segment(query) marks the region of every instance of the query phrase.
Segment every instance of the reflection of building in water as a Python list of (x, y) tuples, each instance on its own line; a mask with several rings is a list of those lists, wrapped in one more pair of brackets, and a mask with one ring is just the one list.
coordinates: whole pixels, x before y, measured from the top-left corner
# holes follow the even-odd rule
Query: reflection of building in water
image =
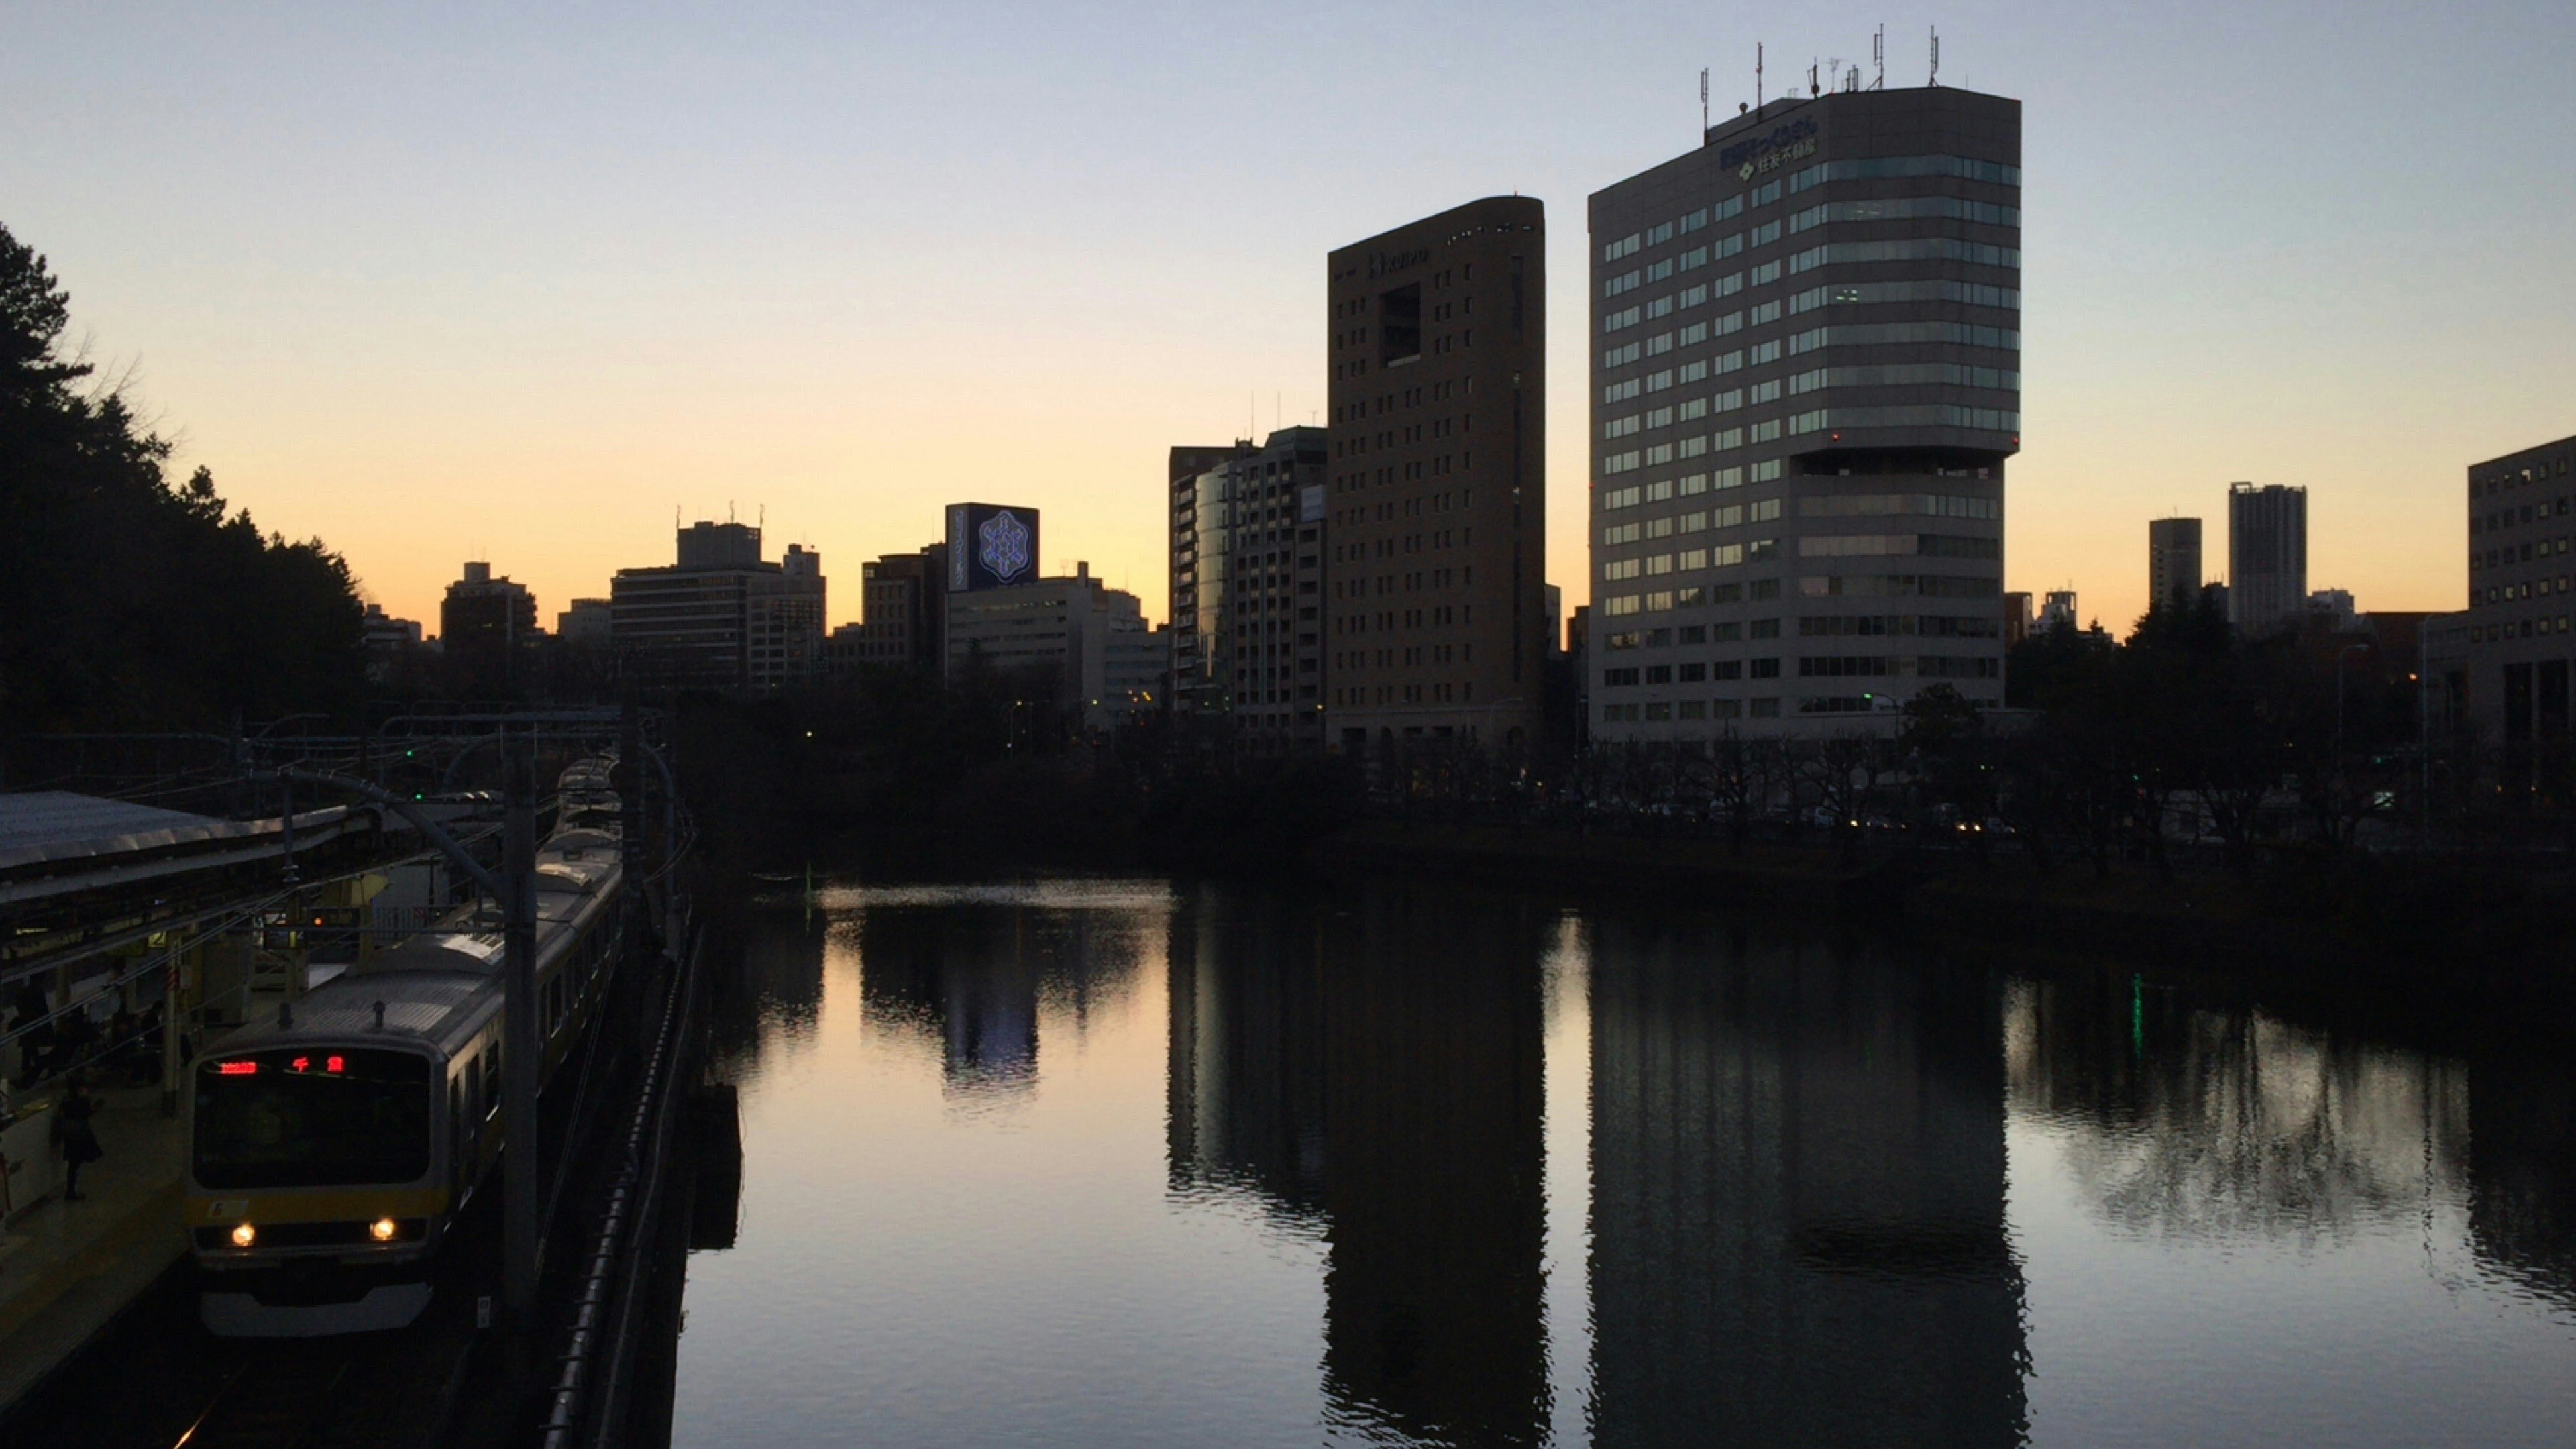
[(2496, 1036), (2471, 1049), (2470, 1135), (2471, 1229), (2474, 1248), (2488, 1263), (2571, 1305), (2576, 1305), (2576, 1069), (2558, 1044)]
[(1316, 965), (1321, 991), (1329, 1262), (1326, 1283), (1326, 1392), (1336, 1406), (1425, 1439), (1474, 1445), (1536, 1443), (1546, 1432), (1549, 1398), (1543, 1316), (1543, 1051), (1539, 959), (1552, 916), (1507, 899), (1418, 909), (1405, 894), (1391, 890), (1358, 897), (1350, 917), (1327, 920)]
[(1698, 929), (1646, 936), (1608, 926), (1596, 938), (1591, 973), (1593, 1436), (1602, 1445), (2009, 1445), (2025, 1434), (2021, 1281), (2004, 1233), (2005, 1150), (1999, 1009), (1991, 984), (1974, 977), (1787, 946), (1746, 946)]
[(862, 965), (864, 1015), (869, 1024), (936, 1041), (942, 1056), (943, 1087), (950, 1094), (969, 1098), (1022, 1092), (1034, 1085), (1038, 1058), (1038, 1003), (1041, 963), (1026, 947), (1014, 912), (866, 909), (855, 918)]
[(1325, 1390), (1336, 1418), (1433, 1442), (1524, 1445), (1543, 1438), (1549, 1406), (1542, 1302), (1543, 1168), (1539, 946), (1546, 919), (1506, 905), (1462, 932), (1455, 903), (1416, 915), (1395, 892), (1336, 897), (1332, 905), (1201, 892), (1170, 923), (1169, 1145), (1174, 1190), (1253, 1190), (1276, 1211), (1303, 1218), (1319, 1213), (1327, 1245)]
[(2459, 1202), (2467, 1185), (2469, 1077), (2457, 1062), (2297, 1026), (2255, 1011), (2194, 1010), (2127, 974), (2105, 972), (2013, 986), (2004, 1016), (2014, 1106), (2065, 1131), (2065, 1156), (2080, 1189), (2105, 1215), (2137, 1229), (2208, 1237), (2233, 1233), (2332, 1237), (2376, 1223), (2412, 1221), (2428, 1201)]
[(1167, 960), (1169, 983), (1167, 1146), (1171, 1186), (1176, 1192), (1240, 1190), (1255, 1193), (1271, 1211), (1300, 1219), (1321, 1212), (1325, 1167), (1321, 1027), (1313, 942), (1315, 926), (1302, 909), (1265, 894), (1236, 902), (1203, 889), (1179, 906), (1169, 921)]
[(924, 910), (900, 906), (867, 906), (853, 916), (861, 963), (863, 1012), (870, 1025), (935, 1041), (942, 1054), (945, 1090), (962, 1099), (1016, 1095), (1032, 1088), (1037, 1077), (1042, 1012), (1078, 1034), (1097, 1001), (1130, 991), (1138, 970), (1137, 949), (1146, 920), (1140, 913), (1037, 905), (972, 908), (946, 902)]
[(811, 1041), (820, 1017), (827, 918), (819, 911), (785, 908), (749, 911), (734, 924), (718, 923), (707, 945), (712, 960), (736, 952), (737, 968), (712, 972), (711, 1042), (720, 1075), (729, 1076), (747, 1068), (766, 1047), (790, 1049)]

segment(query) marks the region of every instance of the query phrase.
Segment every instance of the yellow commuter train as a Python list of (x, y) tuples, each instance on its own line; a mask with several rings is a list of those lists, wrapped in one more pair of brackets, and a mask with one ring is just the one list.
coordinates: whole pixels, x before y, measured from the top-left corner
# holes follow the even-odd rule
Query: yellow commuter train
[[(501, 1067), (505, 1030), (504, 944), (494, 904), (482, 901), (283, 1006), (275, 1019), (245, 1025), (203, 1051), (188, 1067), (186, 1213), (205, 1326), (223, 1336), (310, 1336), (402, 1327), (431, 1301), (431, 1266), (452, 1223), (495, 1167), (506, 1136)], [(536, 991), (541, 1088), (552, 1081), (598, 1006), (620, 941), (621, 842), (606, 760), (583, 759), (561, 777), (559, 825), (537, 848)]]

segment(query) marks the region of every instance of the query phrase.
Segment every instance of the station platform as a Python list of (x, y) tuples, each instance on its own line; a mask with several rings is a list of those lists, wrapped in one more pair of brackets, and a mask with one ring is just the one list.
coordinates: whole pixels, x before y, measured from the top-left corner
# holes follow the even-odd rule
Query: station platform
[(95, 1087), (93, 1125), (104, 1155), (81, 1170), (81, 1201), (65, 1202), (61, 1190), (62, 1166), (50, 1144), (50, 1104), (64, 1094), (59, 1086), (20, 1099), (21, 1122), (0, 1135), (9, 1168), (6, 1223), (0, 1225), (0, 1414), (84, 1346), (184, 1255), (187, 1240), (180, 1219), (183, 1144), (180, 1121), (162, 1114), (159, 1087)]

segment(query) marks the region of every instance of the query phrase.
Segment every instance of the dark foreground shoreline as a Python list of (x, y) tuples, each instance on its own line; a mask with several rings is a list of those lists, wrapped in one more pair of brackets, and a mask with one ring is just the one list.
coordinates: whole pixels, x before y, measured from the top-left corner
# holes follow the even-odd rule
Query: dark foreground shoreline
[(2314, 984), (2453, 989), (2485, 998), (2576, 995), (2576, 874), (2563, 863), (2497, 862), (2454, 856), (2283, 856), (2247, 882), (2217, 873), (2183, 872), (2166, 881), (2145, 865), (2121, 865), (2104, 878), (2083, 861), (2041, 869), (2023, 853), (1866, 849), (1850, 860), (1827, 844), (1750, 843), (1740, 849), (1701, 836), (1589, 833), (1563, 828), (1369, 821), (1339, 829), (1312, 842), (1304, 863), (1327, 876), (1412, 872), (1554, 891), (1609, 892), (1856, 928), (1893, 930), (1961, 945), (2112, 960), (2195, 974), (2303, 977)]

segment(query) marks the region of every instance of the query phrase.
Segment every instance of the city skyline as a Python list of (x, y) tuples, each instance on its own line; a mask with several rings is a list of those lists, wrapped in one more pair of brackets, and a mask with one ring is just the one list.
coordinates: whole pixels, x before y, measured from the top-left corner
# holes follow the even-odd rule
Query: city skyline
[[(1455, 57), (1438, 73), (1337, 53), (1330, 23), (1184, 17), (1100, 36), (1068, 17), (754, 20), (736, 29), (654, 17), (602, 38), (565, 21), (440, 25), (380, 18), (324, 34), (290, 20), (128, 23), (121, 9), (33, 18), (1, 67), (16, 146), (0, 163), (11, 228), (52, 260), (99, 362), (138, 365), (142, 406), (262, 527), (326, 540), (393, 615), (430, 620), (460, 561), (477, 557), (534, 588), (543, 619), (664, 553), (663, 519), (767, 516), (769, 535), (851, 561), (930, 542), (949, 497), (1005, 492), (1049, 513), (1049, 574), (1082, 560), (1166, 619), (1163, 454), (1173, 440), (1323, 421), (1325, 334), (1315, 256), (1407, 217), (1514, 190), (1565, 209), (1697, 136), (1696, 70), (1712, 69), (1712, 121), (1752, 98), (1752, 45), (1767, 42), (1769, 93), (1806, 82), (1808, 51), (1865, 55), (1884, 18), (1891, 87), (1923, 83), (1925, 19), (1943, 27), (1943, 82), (2021, 98), (2028, 120), (2024, 426), (2004, 587), (2035, 592), (2071, 580), (2114, 629), (2145, 605), (2135, 528), (2160, 512), (2215, 516), (2227, 483), (2245, 477), (2315, 492), (2310, 572), (2377, 608), (2458, 608), (2465, 594), (2458, 470), (2571, 430), (2551, 383), (2576, 359), (2576, 303), (2557, 266), (2575, 204), (2549, 167), (2576, 100), (2487, 78), (2501, 55), (2544, 67), (2576, 54), (2576, 23), (2541, 5), (2351, 21), (2288, 8), (2056, 16), (2000, 5), (1934, 17), (1830, 11), (1793, 30), (1668, 10), (1468, 28), (1410, 16), (1391, 32)], [(1547, 581), (1587, 601), (1584, 352), (1551, 360)], [(1312, 59), (1312, 106), (1234, 106), (1244, 67)], [(1588, 237), (1560, 224), (1550, 266), (1579, 277)], [(1578, 336), (1587, 298), (1560, 287), (1548, 322)], [(1259, 227), (1190, 197), (1260, 195)], [(1632, 73), (1646, 50), (1670, 57), (1671, 75)], [(833, 595), (830, 623), (857, 617), (852, 588)]]

